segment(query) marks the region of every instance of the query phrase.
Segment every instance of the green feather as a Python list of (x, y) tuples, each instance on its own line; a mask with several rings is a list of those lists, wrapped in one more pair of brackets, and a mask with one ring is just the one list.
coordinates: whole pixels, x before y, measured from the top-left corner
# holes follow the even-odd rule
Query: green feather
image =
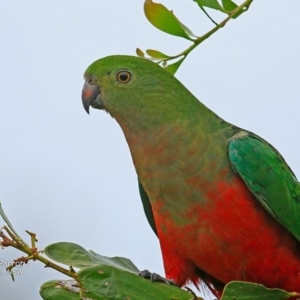
[(300, 185), (294, 174), (278, 151), (265, 141), (252, 134), (248, 134), (232, 140), (229, 144), (229, 157), (233, 168), (242, 178), (252, 192), (269, 213), (285, 227), (300, 241), (300, 224), (299, 220), (300, 212)]
[(145, 214), (149, 223), (149, 224), (156, 235), (157, 235), (157, 231), (153, 213), (151, 204), (150, 200), (141, 183), (138, 181), (139, 190)]

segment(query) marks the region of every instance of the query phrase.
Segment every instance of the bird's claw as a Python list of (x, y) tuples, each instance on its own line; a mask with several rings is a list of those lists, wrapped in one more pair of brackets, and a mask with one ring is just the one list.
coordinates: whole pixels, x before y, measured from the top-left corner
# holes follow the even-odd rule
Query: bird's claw
[(173, 280), (168, 279), (163, 277), (158, 274), (154, 273), (151, 273), (151, 272), (147, 270), (143, 270), (138, 273), (138, 275), (146, 279), (150, 279), (151, 282), (161, 282), (172, 285), (176, 286), (176, 285)]

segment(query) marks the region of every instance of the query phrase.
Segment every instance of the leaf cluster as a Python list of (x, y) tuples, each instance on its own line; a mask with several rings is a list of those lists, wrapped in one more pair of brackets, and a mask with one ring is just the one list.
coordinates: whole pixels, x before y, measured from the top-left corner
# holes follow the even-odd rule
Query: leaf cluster
[[(137, 300), (197, 300), (204, 299), (198, 297), (192, 292), (188, 292), (173, 285), (151, 281), (138, 276), (139, 270), (129, 259), (122, 257), (107, 257), (88, 250), (79, 245), (73, 243), (63, 242), (55, 243), (48, 246), (42, 251), (38, 250), (36, 243), (37, 243), (36, 234), (27, 231), (31, 238), (30, 246), (16, 232), (3, 210), (0, 202), (0, 214), (7, 225), (0, 230), (0, 245), (2, 248), (13, 247), (28, 255), (15, 259), (15, 264), (6, 268), (11, 271), (12, 279), (14, 279), (12, 269), (21, 263), (27, 264), (30, 261), (41, 261), (46, 267), (54, 269), (72, 279), (67, 280), (65, 279), (58, 279), (49, 281), (43, 284), (40, 289), (40, 294), (43, 299), (48, 300), (104, 300), (108, 299)], [(277, 289), (267, 289), (262, 285), (254, 283), (236, 281), (228, 283), (226, 286), (221, 300), (266, 300), (270, 299), (281, 300), (289, 299), (291, 297), (300, 297), (299, 293), (292, 293)], [(67, 269), (55, 263), (63, 264), (69, 267)]]
[[(137, 48), (136, 52), (138, 56), (150, 59), (160, 64), (168, 70), (171, 74), (175, 74), (177, 70), (188, 55), (189, 53), (218, 30), (226, 25), (229, 20), (237, 18), (249, 8), (253, 0), (246, 0), (240, 6), (230, 0), (222, 0), (221, 4), (218, 0), (193, 0), (209, 19), (213, 23), (214, 27), (206, 33), (200, 36), (195, 35), (193, 32), (176, 17), (172, 10), (168, 10), (165, 6), (159, 3), (156, 3), (151, 0), (145, 0), (144, 5), (144, 9), (145, 15), (151, 24), (160, 30), (169, 34), (189, 40), (192, 44), (188, 48), (176, 55), (168, 55), (160, 51), (151, 49), (147, 49), (145, 54), (141, 49)], [(218, 23), (212, 19), (207, 10), (216, 10), (226, 15), (225, 19)]]

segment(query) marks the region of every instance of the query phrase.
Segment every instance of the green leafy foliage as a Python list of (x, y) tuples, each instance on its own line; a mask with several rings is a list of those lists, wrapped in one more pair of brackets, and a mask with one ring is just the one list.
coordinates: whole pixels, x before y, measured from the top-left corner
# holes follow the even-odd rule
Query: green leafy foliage
[(111, 258), (109, 257), (103, 256), (92, 251), (88, 251), (79, 245), (73, 243), (63, 242), (59, 242), (50, 245), (46, 247), (44, 251), (46, 255), (54, 261), (75, 267), (80, 268), (80, 269), (96, 265), (97, 264), (105, 264), (121, 269), (125, 270), (129, 272), (138, 273), (139, 271), (138, 269), (129, 259), (121, 257), (115, 257)]
[[(103, 256), (92, 251), (88, 251), (79, 245), (72, 243), (61, 242), (49, 245), (45, 248), (45, 252), (48, 257), (58, 262), (66, 264), (80, 269), (76, 274), (76, 278), (81, 288), (74, 286), (74, 280), (53, 280), (46, 283), (41, 286), (40, 293), (43, 299), (52, 300), (74, 300), (80, 299), (79, 290), (86, 298), (95, 300), (102, 299), (159, 300), (168, 300), (172, 299), (177, 300), (190, 300), (195, 299), (193, 295), (179, 288), (163, 283), (155, 283), (136, 275), (140, 271), (129, 259), (121, 257), (109, 257)], [(300, 296), (300, 294), (287, 292), (279, 289), (269, 289), (260, 284), (236, 281), (230, 283), (226, 286), (221, 300), (284, 300), (291, 297)]]
[(202, 7), (206, 7), (208, 8), (217, 10), (224, 13), (229, 14), (239, 6), (231, 0), (222, 0), (222, 5), (220, 4), (218, 0), (192, 0), (195, 1), (202, 9)]
[[(151, 49), (146, 50), (147, 58), (143, 51), (138, 48), (136, 50), (137, 55), (141, 57), (150, 59), (160, 64), (167, 69), (167, 71), (174, 75), (181, 64), (191, 51), (218, 30), (226, 25), (227, 22), (231, 19), (236, 18), (246, 11), (247, 11), (253, 0), (246, 0), (243, 4), (238, 5), (231, 0), (223, 0), (220, 2), (217, 0), (194, 0), (202, 11), (212, 22), (215, 26), (210, 31), (199, 37), (198, 37), (175, 16), (172, 10), (168, 10), (165, 6), (159, 3), (155, 3), (151, 0), (145, 0), (144, 5), (144, 10), (146, 17), (152, 25), (161, 30), (172, 35), (181, 37), (190, 40), (193, 44), (185, 50), (176, 55), (168, 55), (163, 53), (163, 52)], [(206, 9), (210, 9), (217, 10), (223, 13), (227, 16), (222, 22), (218, 23), (211, 18)], [(173, 60), (177, 62), (168, 63)]]
[(218, 1), (219, 0), (192, 0), (194, 1), (201, 7), (205, 7), (217, 10), (223, 12), (224, 12), (224, 9), (223, 8)]
[(180, 67), (181, 63), (184, 61), (185, 57), (184, 57), (180, 59), (176, 62), (172, 64), (167, 65), (166, 68), (168, 72), (174, 75), (179, 67)]
[(222, 2), (224, 9), (228, 12), (229, 12), (237, 8), (239, 6), (237, 5), (232, 1), (230, 0), (222, 0)]
[(181, 299), (193, 300), (193, 295), (182, 290), (182, 289), (163, 283), (154, 283), (149, 280), (140, 277), (136, 275), (108, 265), (103, 264), (84, 269), (78, 272), (78, 279), (86, 289), (96, 295), (105, 297), (105, 299), (129, 299), (133, 300), (148, 299), (158, 300)]
[(160, 59), (166, 58), (170, 58), (171, 57), (161, 52), (156, 50), (149, 49), (147, 50), (146, 51), (146, 52), (150, 57)]
[(283, 300), (288, 299), (291, 297), (295, 297), (300, 296), (300, 294), (293, 292), (288, 292), (278, 289), (269, 289), (264, 286), (260, 284), (245, 282), (235, 281), (226, 285), (223, 295), (221, 300)]
[[(90, 299), (136, 299), (155, 300), (163, 299), (193, 300), (193, 295), (177, 287), (163, 283), (154, 283), (137, 275), (138, 269), (129, 259), (121, 257), (109, 257), (103, 256), (92, 251), (88, 251), (82, 247), (73, 243), (62, 242), (48, 245), (43, 252), (52, 260), (81, 269), (74, 275), (81, 287), (80, 292)], [(54, 280), (46, 283), (42, 285), (40, 293), (43, 298), (49, 300), (72, 299), (79, 299), (79, 290), (74, 292), (74, 285), (62, 280)]]
[[(53, 280), (45, 283), (41, 286), (40, 290), (40, 294), (43, 299), (48, 300), (78, 300), (82, 299), (78, 291), (76, 294), (75, 292), (73, 292), (65, 286), (64, 285), (63, 281), (57, 280)], [(97, 298), (92, 298), (95, 299)]]
[(222, 0), (222, 5), (220, 4), (218, 0), (192, 0), (196, 2), (199, 6), (207, 15), (209, 17), (205, 10), (204, 11), (204, 7), (212, 9), (217, 10), (228, 15), (231, 15), (232, 18), (236, 18), (242, 14), (244, 12), (245, 12), (250, 5), (250, 1), (249, 0), (249, 5), (244, 6), (244, 8), (240, 10), (239, 11), (239, 7), (237, 4), (230, 0)]
[(182, 37), (191, 40), (190, 35), (193, 35), (191, 31), (177, 19), (173, 12), (168, 10), (164, 5), (155, 3), (151, 0), (145, 0), (144, 7), (144, 11), (147, 18), (152, 25), (161, 30), (167, 33), (172, 35)]

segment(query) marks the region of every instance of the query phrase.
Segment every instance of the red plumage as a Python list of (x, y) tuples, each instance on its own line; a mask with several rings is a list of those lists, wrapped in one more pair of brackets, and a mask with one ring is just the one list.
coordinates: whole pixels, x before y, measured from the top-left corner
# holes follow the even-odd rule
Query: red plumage
[[(201, 266), (202, 278), (211, 288), (216, 297), (220, 298), (224, 284), (234, 280), (244, 280), (252, 282), (262, 283), (270, 288), (281, 288), (288, 291), (300, 291), (300, 267), (299, 244), (292, 235), (275, 220), (259, 203), (240, 178), (236, 176), (232, 182), (220, 182), (216, 184), (216, 189), (207, 188), (207, 198), (211, 200), (207, 202), (205, 207), (196, 203), (180, 216), (185, 220), (191, 219), (197, 216), (197, 220), (189, 225), (181, 226), (174, 223), (167, 210), (163, 209), (164, 201), (154, 201), (153, 211), (158, 228), (158, 235), (162, 251), (166, 277), (171, 278), (181, 286), (190, 281), (197, 285), (199, 281), (199, 272), (197, 266)], [(200, 181), (195, 180), (195, 186)], [(164, 233), (163, 228), (169, 228)]]

